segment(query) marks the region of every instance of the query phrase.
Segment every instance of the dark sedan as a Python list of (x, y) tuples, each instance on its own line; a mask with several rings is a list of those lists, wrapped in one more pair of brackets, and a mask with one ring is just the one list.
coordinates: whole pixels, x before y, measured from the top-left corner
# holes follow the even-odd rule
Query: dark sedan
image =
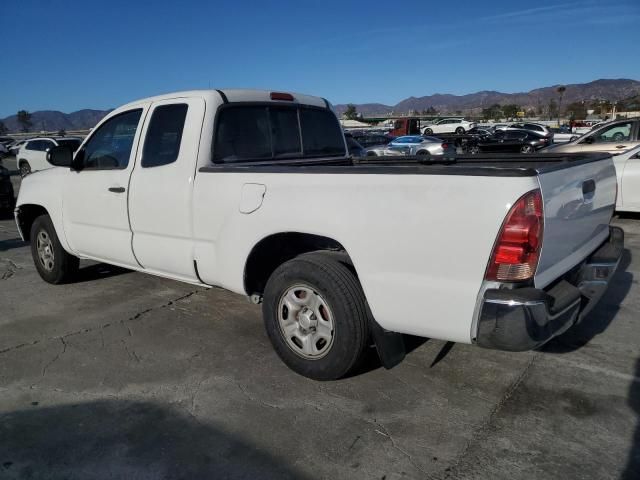
[(5, 212), (12, 212), (15, 205), (15, 199), (13, 187), (10, 178), (9, 170), (0, 165), (0, 213)]
[(532, 153), (542, 148), (549, 146), (551, 142), (551, 137), (526, 130), (519, 130), (514, 129), (503, 131), (496, 131), (494, 135), (487, 137), (479, 137), (476, 142), (469, 147), (469, 152), (473, 154), (482, 152), (503, 153), (511, 153), (516, 152), (525, 153)]

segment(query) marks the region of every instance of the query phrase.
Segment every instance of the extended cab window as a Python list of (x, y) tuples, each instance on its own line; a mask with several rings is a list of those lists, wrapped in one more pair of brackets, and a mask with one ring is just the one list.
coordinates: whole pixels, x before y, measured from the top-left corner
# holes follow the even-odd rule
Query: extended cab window
[(141, 163), (142, 167), (155, 167), (170, 164), (176, 161), (178, 157), (181, 143), (188, 106), (185, 104), (174, 104), (170, 105), (164, 105), (156, 107), (152, 115), (146, 135)]
[(118, 115), (108, 120), (92, 135), (83, 148), (84, 156), (84, 169), (125, 169), (128, 164), (133, 142), (141, 115), (143, 109), (136, 109)]
[(330, 110), (293, 106), (265, 105), (234, 105), (222, 109), (218, 115), (213, 154), (214, 162), (258, 161), (276, 159), (339, 155), (345, 155), (345, 147), (341, 128), (334, 114)]

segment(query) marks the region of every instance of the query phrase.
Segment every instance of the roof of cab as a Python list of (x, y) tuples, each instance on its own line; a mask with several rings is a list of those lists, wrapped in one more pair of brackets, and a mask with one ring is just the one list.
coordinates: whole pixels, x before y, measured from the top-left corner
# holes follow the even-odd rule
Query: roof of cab
[[(282, 103), (286, 104), (295, 103), (321, 107), (327, 107), (329, 104), (326, 100), (320, 97), (291, 92), (284, 92), (280, 90), (235, 89), (210, 89), (206, 90), (195, 90), (174, 92), (140, 99), (128, 103), (117, 108), (118, 111), (144, 103), (155, 102), (179, 98), (196, 97), (204, 98), (208, 102), (226, 103), (222, 97), (226, 97), (227, 101), (231, 103), (236, 102), (267, 102)], [(290, 93), (294, 98), (294, 102), (288, 101), (271, 100), (270, 96), (272, 92)]]

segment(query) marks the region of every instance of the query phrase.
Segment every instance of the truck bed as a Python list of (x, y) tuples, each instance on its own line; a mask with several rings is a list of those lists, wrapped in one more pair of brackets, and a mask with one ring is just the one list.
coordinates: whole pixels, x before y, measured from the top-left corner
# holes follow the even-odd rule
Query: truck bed
[(200, 168), (200, 172), (236, 171), (247, 172), (278, 173), (387, 174), (440, 175), (494, 176), (511, 177), (533, 176), (565, 169), (606, 159), (611, 155), (603, 153), (551, 154), (553, 153), (528, 155), (516, 154), (486, 154), (436, 157), (410, 156), (403, 157), (393, 156), (381, 156), (343, 159), (325, 158), (298, 160), (292, 159), (263, 162), (245, 162), (217, 164)]

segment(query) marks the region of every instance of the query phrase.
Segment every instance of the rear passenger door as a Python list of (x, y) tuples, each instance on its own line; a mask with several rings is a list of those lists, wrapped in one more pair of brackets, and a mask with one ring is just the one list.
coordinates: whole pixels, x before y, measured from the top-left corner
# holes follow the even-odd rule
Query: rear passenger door
[(132, 242), (134, 254), (142, 267), (151, 272), (188, 281), (198, 281), (194, 266), (192, 218), (192, 193), (200, 136), (205, 110), (204, 99), (195, 97), (165, 100), (152, 104), (142, 135), (141, 146), (138, 150), (135, 169), (131, 177), (129, 207), (129, 212), (133, 238)]

